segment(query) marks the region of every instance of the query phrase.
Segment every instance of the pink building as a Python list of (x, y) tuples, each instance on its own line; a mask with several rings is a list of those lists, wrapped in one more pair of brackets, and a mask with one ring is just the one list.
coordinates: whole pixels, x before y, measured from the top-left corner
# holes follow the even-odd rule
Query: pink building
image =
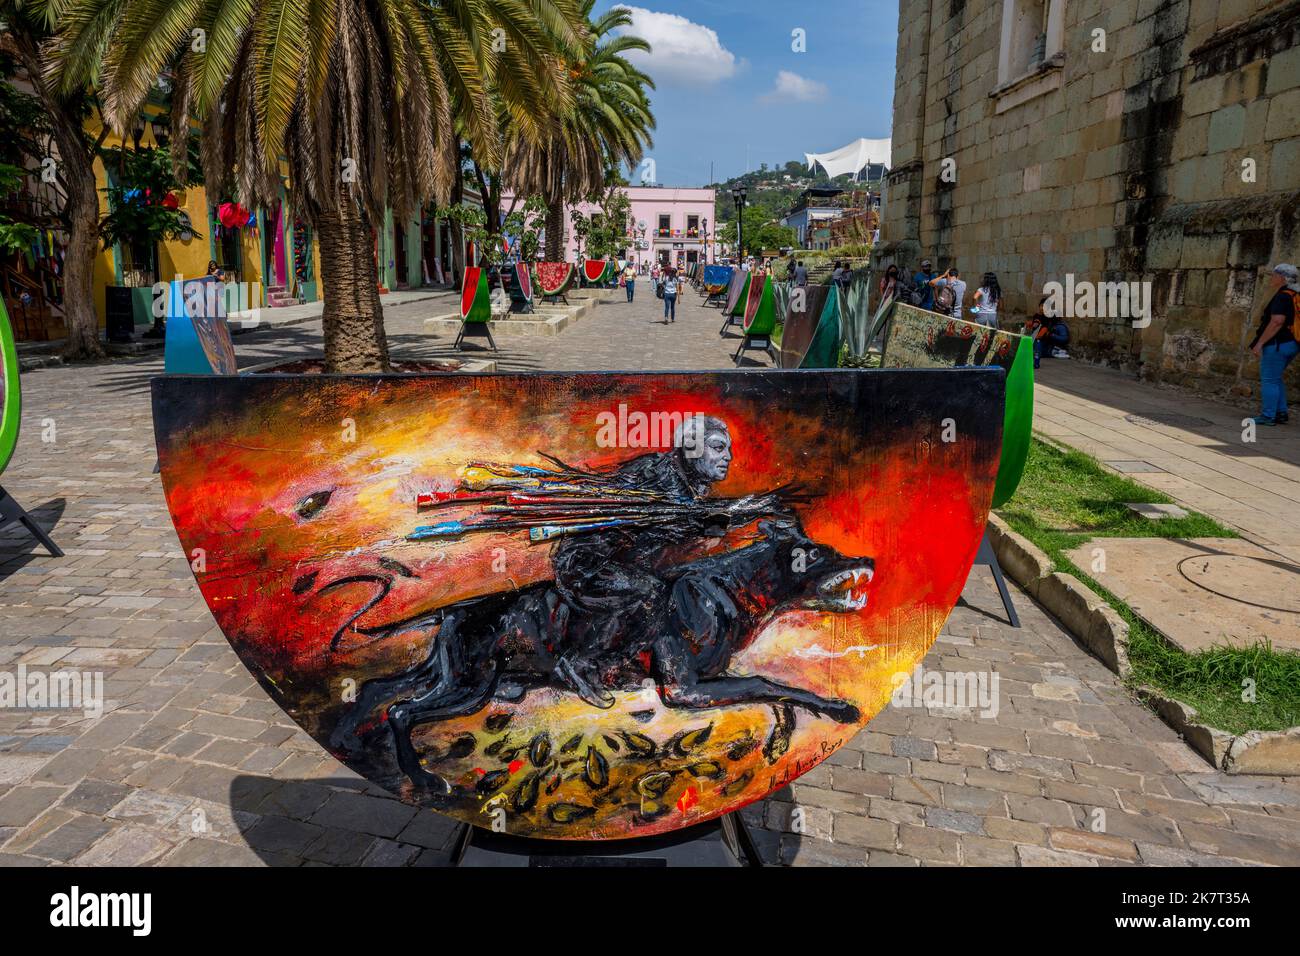
[[(682, 265), (695, 261), (714, 262), (717, 255), (714, 189), (641, 185), (625, 187), (631, 204), (631, 218), (626, 255), (635, 262), (648, 265), (655, 260)], [(577, 241), (572, 229), (570, 215), (566, 213), (565, 259), (576, 261)], [(588, 216), (596, 207), (585, 202), (572, 207)], [(506, 192), (502, 198), (502, 209), (510, 208), (512, 195)]]

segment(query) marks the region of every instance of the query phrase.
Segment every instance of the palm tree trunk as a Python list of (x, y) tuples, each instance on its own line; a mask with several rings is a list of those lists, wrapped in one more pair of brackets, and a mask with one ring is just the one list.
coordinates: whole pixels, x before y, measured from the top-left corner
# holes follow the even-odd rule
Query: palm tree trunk
[(63, 303), (67, 338), (61, 355), (67, 360), (86, 360), (104, 357), (106, 351), (99, 337), (98, 321), (94, 306), (93, 273), (99, 238), (99, 205), (93, 169), (95, 146), (86, 139), (81, 104), (60, 99), (53, 95), (43, 76), (43, 61), (38, 51), (38, 39), (27, 31), (24, 18), (17, 16), (9, 26), (15, 49), (34, 93), (47, 111), (58, 154), (58, 173), (66, 191), (66, 200), (60, 216), (66, 224), (68, 243), (65, 258), (63, 280)]
[[(452, 244), (451, 255), (452, 283), (456, 286), (461, 286), (465, 265), (465, 243), (463, 226), (458, 219), (451, 219), (449, 233)], [(459, 207), (463, 200), (463, 168), (458, 162), (451, 197), (451, 203), (453, 207)]]
[(326, 372), (382, 372), (391, 370), (378, 287), (378, 275), (374, 248), (375, 236), (373, 228), (350, 198), (344, 197), (336, 210), (323, 211), (317, 216), (316, 232), (319, 243), (324, 305), (322, 316)]
[(99, 250), (98, 198), (96, 194), (94, 178), (88, 163), (83, 163), (86, 169), (79, 174), (67, 176), (67, 202), (65, 210), (68, 243), (64, 260), (63, 287), (66, 339), (62, 354), (65, 360), (79, 361), (103, 357), (105, 350), (99, 335), (98, 320), (94, 304), (94, 263)]
[(563, 260), (564, 220), (564, 205), (562, 200), (554, 200), (548, 204), (545, 220), (546, 243), (545, 252), (546, 261), (557, 262)]

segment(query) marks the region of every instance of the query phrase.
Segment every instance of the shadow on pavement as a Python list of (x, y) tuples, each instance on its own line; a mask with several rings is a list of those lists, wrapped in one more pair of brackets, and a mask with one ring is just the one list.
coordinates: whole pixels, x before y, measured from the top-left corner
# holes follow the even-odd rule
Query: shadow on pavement
[[(29, 564), (41, 560), (55, 562), (62, 560), (49, 555), (42, 544), (21, 524), (16, 523), (0, 531), (0, 582)], [(57, 527), (66, 509), (66, 499), (59, 497), (33, 508), (28, 508), (28, 513), (42, 529), (54, 539), (56, 544), (63, 545), (58, 539)]]
[(344, 776), (316, 779), (277, 780), (271, 777), (242, 775), (230, 782), (231, 813), (244, 841), (268, 866), (332, 865), (339, 866), (447, 866), (457, 825), (454, 821), (431, 810), (413, 807), (359, 778)]
[[(410, 806), (384, 791), (355, 777), (277, 780), (266, 776), (242, 775), (230, 782), (230, 804), (233, 818), (245, 843), (269, 866), (290, 867), (304, 865), (447, 866), (459, 823), (434, 811)], [(777, 863), (783, 834), (761, 828), (766, 803), (758, 803), (742, 811), (759, 854), (767, 866)], [(787, 863), (800, 852), (800, 838), (785, 833)], [(773, 800), (793, 802), (788, 786), (773, 794)]]

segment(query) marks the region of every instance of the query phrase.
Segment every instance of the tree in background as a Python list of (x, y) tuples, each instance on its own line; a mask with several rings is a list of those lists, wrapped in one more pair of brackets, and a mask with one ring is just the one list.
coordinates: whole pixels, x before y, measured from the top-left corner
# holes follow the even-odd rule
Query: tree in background
[[(0, 212), (0, 252), (6, 255), (26, 251), (37, 238), (37, 228), (29, 223), (16, 220), (4, 212)], [(24, 188), (27, 173), (26, 169), (6, 163), (0, 163), (0, 194), (8, 194), (20, 191)]]
[(151, 274), (148, 285), (160, 279), (157, 254), (157, 244), (166, 239), (177, 239), (186, 231), (202, 237), (182, 216), (174, 192), (202, 183), (202, 175), (193, 152), (179, 177), (168, 151), (151, 147), (135, 150), (114, 147), (100, 151), (105, 167), (117, 169), (116, 181), (104, 190), (108, 197), (109, 212), (100, 220), (100, 237), (105, 249), (117, 244), (142, 252), (146, 260), (144, 266)]
[[(25, 150), (41, 175), (57, 186), (57, 207), (51, 211), (62, 225), (67, 241), (62, 279), (66, 339), (61, 355), (68, 360), (85, 360), (104, 356), (93, 298), (93, 267), (99, 243), (99, 206), (93, 162), (108, 131), (106, 126), (94, 140), (85, 133), (85, 123), (96, 101), (83, 83), (60, 89), (45, 79), (48, 62), (45, 44), (50, 35), (54, 7), (37, 7), (19, 0), (0, 0), (4, 47), (17, 65), (16, 73), (32, 91), (31, 96), (41, 106), (42, 118), (41, 131), (48, 131), (48, 137), (40, 137), (39, 146)], [(81, 53), (88, 67), (94, 69), (95, 56), (92, 50)]]
[(619, 175), (611, 174), (605, 187), (601, 192), (588, 199), (597, 206), (588, 218), (585, 239), (586, 257), (594, 259), (614, 258), (629, 245), (629, 223), (631, 215), (631, 203), (625, 189), (626, 184)]
[[(797, 236), (793, 228), (781, 225), (768, 216), (762, 209), (751, 205), (745, 207), (743, 214), (745, 254), (753, 254), (763, 250), (774, 250), (795, 245)], [(721, 241), (734, 248), (737, 240), (736, 222), (733, 215), (732, 220), (723, 224), (720, 234)]]
[(653, 80), (626, 60), (625, 53), (635, 50), (650, 51), (647, 41), (627, 35), (614, 35), (614, 30), (632, 24), (629, 10), (617, 6), (593, 21), (590, 14), (595, 0), (581, 0), (581, 13), (588, 20), (587, 39), (577, 47), (559, 50), (560, 61), (574, 85), (575, 102), (572, 111), (551, 114), (540, 138), (511, 137), (504, 167), (509, 184), (519, 193), (541, 195), (549, 206), (545, 227), (545, 258), (554, 262), (562, 257), (565, 207), (605, 188), (608, 171), (623, 165), (635, 168), (652, 141), (650, 135), (655, 126), (646, 90), (653, 88)]
[(326, 369), (330, 371), (384, 371), (390, 367), (374, 252), (376, 227), (388, 207), (399, 220), (410, 220), (430, 199), (445, 203), (459, 174), (459, 147), (462, 135), (485, 164), (496, 167), (501, 148), (493, 96), (509, 104), (514, 116), (543, 115), (555, 104), (565, 104), (565, 76), (554, 68), (554, 40), (566, 30), (579, 37), (582, 25), (574, 0), (369, 0), (359, 3), (336, 0), (225, 0), (60, 0), (57, 41), (51, 50), (59, 90), (66, 92), (102, 85), (105, 121), (118, 132), (130, 126), (160, 73), (173, 75), (173, 161), (183, 163), (191, 116), (200, 123), (204, 178), (214, 194), (230, 190), (249, 208), (278, 200), (286, 172), (296, 211), (312, 225), (320, 246)]
[[(43, 107), (37, 98), (18, 89), (8, 79), (0, 78), (0, 195), (26, 194), (30, 172), (47, 154), (46, 144), (49, 139), (49, 124)], [(20, 203), (17, 220), (8, 211), (0, 212), (0, 251), (7, 255), (29, 249), (38, 236), (35, 219)], [(11, 77), (15, 71), (14, 57), (0, 49), (0, 77)]]

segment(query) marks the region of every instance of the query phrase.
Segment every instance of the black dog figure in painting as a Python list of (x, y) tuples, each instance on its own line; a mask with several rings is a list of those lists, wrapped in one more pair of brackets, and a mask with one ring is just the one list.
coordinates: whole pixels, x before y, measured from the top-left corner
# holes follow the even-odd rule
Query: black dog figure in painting
[[(598, 667), (609, 662), (610, 655), (624, 635), (626, 618), (639, 614), (653, 614), (663, 600), (668, 585), (659, 568), (667, 548), (720, 532), (719, 522), (710, 525), (708, 513), (667, 525), (622, 526), (602, 533), (567, 537), (556, 548), (552, 557), (556, 589), (570, 607), (583, 616), (582, 636), (571, 634), (568, 648), (557, 660), (557, 675), (588, 704), (603, 708), (612, 706), (614, 698), (602, 685)], [(671, 452), (642, 455), (621, 465), (611, 474), (611, 486), (659, 494), (677, 502), (700, 502), (715, 483), (726, 479), (732, 457), (732, 442), (725, 421), (694, 414), (677, 427)]]
[[(610, 706), (614, 690), (636, 690), (649, 675), (666, 706), (695, 709), (754, 703), (771, 704), (788, 731), (793, 707), (849, 724), (861, 717), (855, 705), (761, 677), (728, 674), (730, 662), (778, 612), (799, 608), (848, 613), (862, 608), (875, 565), (871, 559), (848, 557), (810, 539), (778, 494), (730, 500), (704, 498), (712, 483), (724, 479), (732, 456), (725, 424), (712, 418), (679, 429), (673, 451), (641, 456), (600, 477), (609, 485), (662, 495), (677, 509), (669, 520), (635, 520), (567, 538), (553, 551), (554, 579), (515, 591), (457, 602), (372, 636), (438, 628), (430, 656), (406, 673), (366, 682), (353, 709), (335, 727), (330, 743), (341, 751), (356, 749), (358, 727), (384, 707), (399, 766), (412, 781), (442, 795), (451, 791), (445, 779), (422, 768), (410, 735), (417, 726), (477, 712), (493, 698), (520, 699), (530, 688), (551, 687), (573, 691), (595, 707)], [(756, 533), (752, 544), (673, 565), (667, 553), (675, 546), (751, 526)]]

